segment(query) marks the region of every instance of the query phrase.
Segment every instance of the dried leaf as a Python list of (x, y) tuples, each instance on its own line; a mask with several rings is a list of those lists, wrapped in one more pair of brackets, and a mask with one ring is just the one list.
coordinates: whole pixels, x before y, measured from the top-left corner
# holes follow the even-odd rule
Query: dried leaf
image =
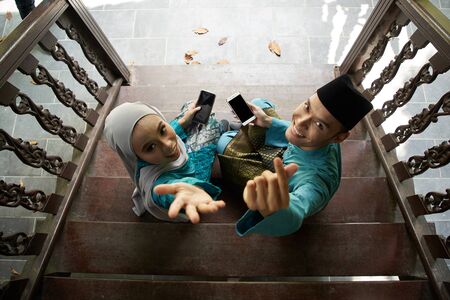
[(184, 60), (185, 64), (190, 64), (191, 60), (186, 59)]
[(197, 52), (199, 51), (194, 50), (190, 50), (186, 52), (185, 55), (191, 56), (191, 57), (199, 53)]
[(37, 85), (37, 84), (32, 78), (30, 81), (33, 85)]
[(22, 274), (20, 273), (12, 267), (10, 267), (11, 274), (14, 276), (19, 276)]
[(32, 145), (36, 145), (39, 143), (37, 141), (33, 140), (32, 139), (29, 143)]
[(201, 27), (193, 30), (194, 33), (199, 35), (206, 34), (208, 31), (209, 33), (209, 30), (205, 28)]
[(227, 41), (228, 37), (224, 37), (220, 39), (218, 43), (219, 47), (220, 46), (224, 45)]
[(223, 60), (219, 60), (216, 64), (229, 64), (229, 61), (226, 59), (221, 59)]
[(19, 182), (19, 186), (22, 187), (24, 187), (24, 183), (22, 178), (20, 178)]
[(192, 61), (191, 64), (202, 64), (198, 61)]
[(268, 46), (268, 47), (270, 51), (278, 56), (281, 56), (281, 49), (277, 42), (273, 41), (271, 41)]
[(13, 17), (13, 16), (12, 12), (8, 11), (7, 11), (5, 15), (5, 16), (7, 20), (11, 20)]

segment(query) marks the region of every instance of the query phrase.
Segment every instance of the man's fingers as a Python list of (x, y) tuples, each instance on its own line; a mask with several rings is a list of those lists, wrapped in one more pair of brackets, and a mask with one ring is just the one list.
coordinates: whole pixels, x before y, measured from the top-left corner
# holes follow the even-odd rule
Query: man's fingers
[(256, 176), (254, 180), (256, 184), (256, 197), (257, 209), (260, 210), (265, 210), (267, 207), (266, 201), (267, 193), (267, 183), (264, 177), (262, 176)]
[(280, 201), (281, 207), (285, 207), (289, 204), (289, 199), (288, 176), (287, 175), (281, 159), (278, 157), (274, 159), (274, 165), (276, 172), (277, 176), (281, 202)]
[(167, 194), (175, 194), (177, 193), (179, 188), (178, 184), (160, 184), (155, 187), (154, 190), (155, 193), (160, 195)]
[(260, 175), (265, 179), (267, 191), (267, 194), (264, 195), (265, 198), (266, 208), (270, 210), (270, 211), (274, 211), (277, 205), (278, 200), (274, 198), (273, 197), (273, 192), (272, 192), (274, 182), (277, 186), (278, 184), (276, 175), (270, 171), (266, 170)]
[(190, 204), (189, 203), (186, 207), (185, 212), (186, 210), (186, 214), (192, 223), (195, 224), (199, 223), (200, 219), (200, 217), (195, 206)]
[(246, 185), (245, 190), (244, 188), (244, 193), (243, 197), (245, 202), (247, 206), (250, 210), (255, 210), (257, 209), (256, 204), (256, 195), (257, 197), (256, 190), (256, 185), (254, 181), (253, 180), (249, 180)]
[(284, 167), (284, 168), (286, 172), (287, 178), (289, 178), (293, 176), (298, 169), (298, 165), (297, 165), (293, 163), (292, 163), (288, 165)]
[(267, 179), (268, 184), (268, 188), (267, 197), (268, 208), (270, 212), (274, 212), (280, 209), (281, 205), (282, 205), (282, 201), (279, 188), (277, 175), (270, 172), (270, 178)]
[(176, 218), (179, 212), (183, 207), (184, 205), (184, 201), (181, 199), (183, 198), (175, 198), (175, 199), (172, 203), (169, 208), (168, 215), (171, 219)]

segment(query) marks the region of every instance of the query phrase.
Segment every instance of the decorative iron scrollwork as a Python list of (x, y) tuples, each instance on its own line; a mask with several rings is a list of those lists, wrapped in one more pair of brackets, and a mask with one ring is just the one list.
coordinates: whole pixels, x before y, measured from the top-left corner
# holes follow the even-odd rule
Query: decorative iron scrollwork
[(16, 101), (12, 101), (10, 104), (11, 109), (18, 114), (28, 114), (33, 115), (42, 127), (47, 131), (52, 134), (60, 136), (64, 141), (74, 146), (80, 136), (77, 132), (75, 128), (68, 126), (63, 125), (63, 121), (58, 117), (52, 114), (46, 109), (45, 109), (40, 105), (36, 105), (26, 94), (19, 92)]
[(379, 126), (389, 117), (395, 112), (397, 108), (401, 107), (408, 103), (418, 86), (424, 83), (428, 84), (434, 81), (441, 72), (435, 70), (430, 62), (428, 62), (421, 68), (414, 78), (412, 78), (406, 82), (403, 87), (398, 90), (395, 94), (392, 100), (387, 101), (383, 104), (382, 108), (377, 110), (373, 112), (371, 116), (375, 126)]
[(68, 67), (74, 77), (77, 81), (85, 86), (89, 93), (95, 97), (99, 102), (99, 87), (96, 81), (90, 79), (86, 71), (81, 67), (80, 67), (78, 62), (74, 58), (69, 55), (65, 49), (60, 43), (56, 43), (54, 47), (52, 48), (51, 53), (55, 60), (64, 62)]
[(71, 24), (64, 28), (69, 38), (78, 42), (81, 47), (83, 52), (87, 58), (92, 64), (96, 66), (97, 69), (102, 76), (106, 78), (107, 76), (107, 69), (100, 59), (98, 59), (97, 55), (94, 50), (90, 48), (81, 36), (75, 27)]
[[(412, 134), (417, 134), (423, 132), (432, 122), (436, 123), (438, 121), (438, 117), (441, 116), (450, 115), (450, 92), (445, 93), (437, 103), (429, 105), (428, 110), (427, 108), (423, 109), (421, 113), (416, 115), (409, 120), (408, 125), (403, 125), (396, 128), (395, 132), (387, 135), (381, 139), (387, 151), (389, 151), (393, 149), (400, 144), (405, 142)], [(439, 112), (442, 107), (443, 112)]]
[(431, 148), (424, 152), (424, 156), (413, 156), (409, 158), (407, 162), (400, 162), (394, 165), (394, 169), (399, 168), (399, 164), (403, 165), (407, 174), (406, 175), (401, 175), (399, 179), (401, 181), (409, 177), (409, 178), (423, 173), (430, 168), (438, 168), (444, 166), (450, 162), (450, 146), (449, 141), (444, 141), (439, 145)]
[(395, 20), (390, 26), (388, 32), (378, 41), (376, 45), (372, 50), (370, 54), (368, 59), (363, 62), (362, 67), (360, 71), (362, 71), (363, 77), (369, 73), (373, 66), (382, 56), (390, 39), (399, 35), (403, 27), (403, 26), (398, 24)]
[(46, 206), (48, 199), (47, 195), (43, 191), (37, 190), (33, 190), (26, 192), (25, 187), (18, 184), (8, 184), (2, 180), (0, 180), (0, 206), (13, 207), (21, 206), (27, 209), (34, 211), (42, 211), (45, 206)]
[(376, 96), (380, 92), (384, 85), (390, 82), (394, 78), (398, 71), (402, 63), (406, 60), (414, 58), (419, 49), (419, 48), (415, 46), (410, 39), (404, 46), (399, 54), (390, 62), (388, 66), (384, 68), (380, 75), (380, 77), (372, 82), (371, 87), (367, 90), (371, 95)]
[(429, 213), (441, 213), (447, 211), (450, 207), (450, 189), (446, 189), (446, 193), (429, 192), (421, 199), (425, 205), (428, 212)]
[(88, 119), (89, 110), (86, 103), (75, 98), (74, 93), (69, 89), (65, 87), (63, 83), (54, 78), (46, 68), (42, 65), (38, 64), (35, 70), (30, 74), (36, 84), (45, 84), (52, 88), (55, 94), (62, 104), (73, 109), (74, 112), (78, 115), (84, 120)]
[(15, 152), (19, 159), (26, 164), (33, 167), (38, 168), (42, 168), (51, 174), (60, 175), (66, 164), (62, 160), (59, 156), (47, 156), (46, 151), (36, 145), (34, 145), (27, 141), (23, 141), (21, 138), (16, 139), (12, 137), (6, 132), (0, 128), (0, 150), (9, 150)]
[(0, 232), (0, 254), (7, 256), (14, 256), (23, 254), (27, 249), (31, 241), (32, 236), (27, 236), (24, 232), (17, 233), (9, 236), (3, 237), (4, 232)]

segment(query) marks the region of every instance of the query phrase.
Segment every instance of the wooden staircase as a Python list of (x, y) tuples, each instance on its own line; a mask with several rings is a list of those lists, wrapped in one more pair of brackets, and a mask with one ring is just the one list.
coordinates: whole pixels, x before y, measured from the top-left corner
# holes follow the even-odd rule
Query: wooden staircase
[[(343, 162), (343, 177), (340, 188), (328, 206), (320, 213), (306, 220), (299, 232), (289, 236), (277, 238), (254, 235), (242, 239), (234, 232), (234, 224), (246, 209), (240, 193), (222, 185), (226, 208), (216, 214), (203, 216), (199, 225), (163, 223), (147, 214), (140, 218), (132, 213), (130, 196), (133, 186), (118, 156), (108, 147), (103, 139), (98, 143), (89, 168), (68, 215), (64, 230), (59, 237), (47, 268), (39, 296), (43, 299), (103, 299), (399, 299), (432, 299), (430, 288), (413, 243), (409, 237), (400, 212), (392, 196), (383, 171), (364, 128), (360, 123), (352, 133), (351, 138), (342, 144)], [(208, 89), (218, 95), (214, 110), (219, 118), (231, 117), (224, 98), (238, 90), (249, 100), (254, 97), (266, 97), (279, 105), (279, 111), (284, 118), (289, 118), (294, 107), (318, 87), (332, 78), (332, 66), (262, 65), (229, 65), (225, 66), (146, 66), (132, 68), (132, 86), (122, 87), (116, 105), (126, 101), (143, 101), (158, 106), (168, 118), (172, 118), (186, 100), (195, 98), (201, 89)]]
[[(23, 258), (26, 264), (22, 272), (0, 287), (0, 299), (325, 299), (450, 299), (450, 272), (444, 259), (450, 258), (449, 249), (450, 239), (442, 240), (423, 216), (448, 210), (450, 190), (429, 192), (424, 196), (415, 194), (410, 178), (430, 168), (441, 167), (449, 163), (448, 140), (412, 157), (415, 161), (399, 161), (393, 149), (411, 135), (386, 133), (380, 124), (394, 111), (407, 103), (418, 86), (431, 83), (438, 76), (450, 71), (449, 20), (427, 0), (380, 0), (341, 66), (334, 69), (331, 65), (270, 64), (158, 66), (127, 67), (80, 0), (51, 0), (42, 2), (0, 45), (0, 104), (11, 108), (17, 114), (33, 115), (42, 128), (66, 141), (76, 151), (72, 161), (63, 162), (59, 156), (46, 155), (46, 150), (12, 135), (0, 128), (0, 150), (13, 151), (24, 164), (43, 169), (59, 177), (57, 191), (45, 194), (13, 182), (2, 182), (3, 206), (20, 206), (47, 214), (32, 236), (21, 232), (0, 239), (3, 254)], [(199, 225), (160, 222), (149, 215), (137, 218), (131, 210), (132, 184), (119, 158), (106, 144), (101, 135), (105, 117), (111, 108), (127, 101), (142, 101), (158, 106), (169, 120), (176, 116), (184, 101), (196, 99), (202, 88), (218, 94), (214, 109), (218, 119), (232, 119), (224, 98), (239, 90), (247, 100), (257, 97), (267, 98), (279, 105), (278, 111), (282, 118), (289, 119), (295, 107), (336, 74), (349, 73), (368, 99), (374, 99), (385, 84), (392, 80), (403, 61), (413, 59), (416, 52), (430, 43), (438, 50), (423, 67), (424, 72), (415, 75), (387, 101), (353, 130), (351, 137), (342, 144), (343, 162), (343, 178), (339, 189), (327, 207), (318, 214), (306, 220), (298, 233), (278, 238), (255, 235), (239, 238), (234, 230), (234, 224), (246, 209), (240, 192), (221, 184), (227, 207), (216, 214), (203, 216)], [(59, 123), (47, 120), (62, 120), (48, 113), (8, 80), (16, 70), (32, 78), (35, 85), (49, 85), (61, 103), (69, 107), (89, 125), (84, 133), (77, 132), (76, 139), (68, 139)], [(85, 86), (98, 103), (97, 108), (87, 110), (69, 89), (64, 88), (29, 52), (39, 45), (47, 54), (66, 64), (78, 82)], [(396, 37), (411, 21), (417, 28), (399, 53), (385, 68), (385, 72), (365, 89), (361, 83), (383, 54), (388, 41)], [(100, 87), (80, 69), (79, 64), (56, 40), (49, 28), (56, 24), (72, 40), (79, 44), (85, 56), (103, 78), (106, 86)], [(425, 108), (423, 114), (412, 117), (403, 128), (419, 132), (427, 127), (426, 118), (437, 120), (439, 112), (425, 114)], [(448, 93), (435, 100), (439, 110), (449, 99)], [(17, 97), (22, 97), (22, 112), (17, 106)], [(419, 129), (410, 125), (424, 123)], [(17, 194), (5, 193), (13, 189)]]

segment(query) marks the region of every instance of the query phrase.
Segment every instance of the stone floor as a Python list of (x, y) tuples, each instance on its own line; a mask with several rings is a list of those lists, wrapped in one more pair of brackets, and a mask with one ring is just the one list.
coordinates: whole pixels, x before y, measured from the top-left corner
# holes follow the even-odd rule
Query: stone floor
[[(84, 2), (119, 54), (127, 65), (184, 65), (184, 53), (190, 49), (200, 52), (193, 58), (203, 64), (213, 64), (226, 58), (231, 64), (331, 64), (339, 64), (344, 58), (378, 0), (226, 0), (156, 0), (150, 1), (94, 0)], [(65, 153), (65, 159), (71, 158), (71, 151), (64, 143), (48, 134), (36, 125), (32, 117), (14, 115), (9, 108), (0, 107), (0, 127), (16, 137), (35, 140), (50, 153)], [(53, 192), (57, 180), (44, 171), (25, 166), (12, 154), (6, 151), (0, 151), (0, 178), (12, 183), (21, 181), (29, 188), (38, 188), (46, 192)], [(38, 102), (56, 114), (63, 116), (64, 122), (73, 125), (81, 132), (84, 128), (84, 124), (77, 122), (74, 114), (57, 101), (52, 92), (47, 88), (30, 84), (30, 79), (16, 71), (10, 80)], [(448, 139), (449, 118), (442, 118), (439, 128), (433, 126), (422, 134), (413, 138), (397, 150), (400, 159), (405, 159), (414, 154), (420, 155), (427, 148)], [(448, 71), (444, 76), (440, 76), (432, 85), (418, 88), (411, 105), (398, 111), (398, 116), (404, 121), (427, 105), (436, 101), (448, 90), (450, 75)], [(87, 101), (92, 107), (96, 103), (89, 94), (75, 85), (65, 65), (54, 61), (40, 49), (34, 49), (33, 54), (60, 80), (70, 88), (76, 89), (77, 98)], [(450, 186), (450, 165), (437, 170), (430, 170), (414, 179), (417, 192), (442, 191)], [(415, 72), (433, 52), (432, 46), (423, 51), (422, 61), (418, 58), (404, 69), (385, 89), (391, 94), (382, 94), (373, 102), (377, 108), (402, 85), (402, 81), (414, 76)], [(21, 22), (13, 0), (0, 0), (0, 36), (6, 36)], [(398, 38), (389, 43), (384, 60), (377, 64), (365, 83), (370, 83), (401, 48), (414, 28), (410, 25)], [(83, 57), (77, 44), (67, 38), (63, 31), (55, 26), (51, 30), (71, 54), (78, 58)], [(40, 215), (17, 209), (0, 209), (0, 216), (8, 217), (23, 216), (35, 217)], [(444, 214), (435, 219), (439, 232), (450, 234), (449, 216)], [(103, 86), (103, 81), (86, 58), (80, 60), (80, 64)], [(283, 55), (278, 57), (268, 51), (267, 46), (270, 40), (278, 41)], [(432, 0), (445, 15), (450, 16), (450, 0)], [(210, 31), (204, 35), (194, 35), (192, 29), (204, 27)], [(228, 37), (227, 42), (220, 47), (217, 43), (222, 37)], [(386, 128), (393, 129), (391, 122), (387, 122)], [(7, 12), (12, 12), (12, 18), (7, 17)]]

